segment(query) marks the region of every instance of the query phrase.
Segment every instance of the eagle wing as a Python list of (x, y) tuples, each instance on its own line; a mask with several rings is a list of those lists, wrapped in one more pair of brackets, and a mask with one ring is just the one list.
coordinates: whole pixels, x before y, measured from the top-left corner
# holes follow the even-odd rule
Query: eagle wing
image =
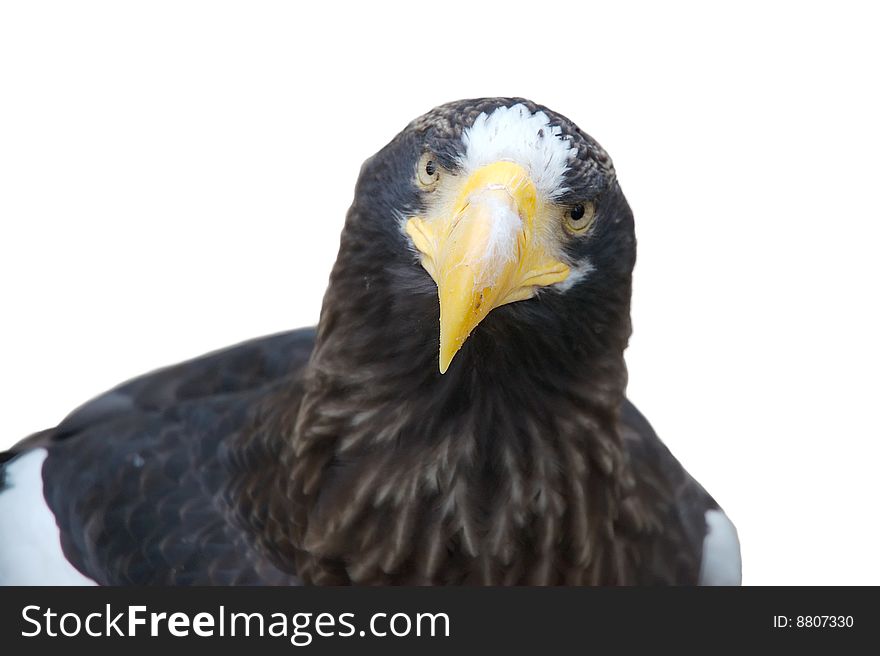
[(257, 548), (250, 533), (239, 526), (226, 494), (230, 478), (230, 446), (247, 427), (263, 397), (279, 386), (295, 386), (314, 346), (314, 331), (308, 328), (254, 340), (133, 379), (79, 407), (56, 427), (27, 438), (0, 456), (0, 583), (50, 583), (59, 580), (105, 584), (296, 584), (296, 576), (281, 571)]
[[(660, 580), (707, 585), (739, 585), (741, 581), (741, 563), (739, 542), (735, 527), (717, 503), (693, 477), (686, 471), (656, 434), (650, 424), (629, 400), (625, 400), (621, 415), (621, 432), (634, 475), (634, 503), (641, 504), (634, 514), (640, 517), (653, 517), (656, 525), (642, 526), (641, 581), (648, 582)], [(640, 511), (646, 506), (651, 506), (651, 512)]]

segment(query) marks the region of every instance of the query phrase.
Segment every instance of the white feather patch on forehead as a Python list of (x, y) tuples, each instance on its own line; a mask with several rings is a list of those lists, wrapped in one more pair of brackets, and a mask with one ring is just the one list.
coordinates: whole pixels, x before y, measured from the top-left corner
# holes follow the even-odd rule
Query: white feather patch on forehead
[(549, 117), (542, 111), (533, 114), (522, 103), (508, 107), (498, 107), (491, 114), (481, 113), (470, 128), (465, 129), (462, 135), (462, 141), (465, 147), (464, 155), (460, 159), (460, 164), (468, 173), (499, 160), (513, 161), (526, 169), (539, 192), (548, 200), (553, 200), (569, 189), (563, 186), (564, 175), (568, 168), (568, 162), (576, 156), (578, 150), (572, 147), (569, 139), (561, 137), (561, 127), (551, 126)]

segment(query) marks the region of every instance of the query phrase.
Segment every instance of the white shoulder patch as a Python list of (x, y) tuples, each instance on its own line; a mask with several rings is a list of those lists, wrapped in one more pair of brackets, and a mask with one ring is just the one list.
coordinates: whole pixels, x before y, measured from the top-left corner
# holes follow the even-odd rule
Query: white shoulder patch
[(740, 547), (736, 529), (733, 524), (721, 510), (710, 510), (705, 513), (707, 532), (704, 538), (699, 584), (703, 586), (736, 586), (741, 584), (741, 562)]
[(499, 107), (490, 114), (481, 113), (472, 126), (464, 131), (461, 138), (466, 150), (460, 162), (463, 168), (469, 172), (499, 160), (512, 161), (524, 167), (529, 173), (539, 192), (551, 200), (568, 190), (562, 185), (569, 161), (577, 155), (577, 149), (572, 147), (569, 139), (562, 138), (560, 126), (551, 126), (549, 117), (542, 111), (532, 114), (522, 103), (509, 107)]
[(60, 533), (53, 514), (45, 501), (43, 490), (42, 466), (47, 454), (46, 449), (36, 449), (15, 458), (6, 464), (6, 477), (5, 486), (0, 492), (0, 585), (95, 585), (94, 581), (81, 574), (65, 557), (61, 548)]

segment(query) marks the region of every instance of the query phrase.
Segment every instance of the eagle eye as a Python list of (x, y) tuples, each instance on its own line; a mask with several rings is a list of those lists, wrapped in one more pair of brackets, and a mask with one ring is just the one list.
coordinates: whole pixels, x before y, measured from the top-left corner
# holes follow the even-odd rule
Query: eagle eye
[(585, 202), (573, 205), (566, 210), (564, 215), (566, 228), (572, 233), (577, 234), (582, 234), (589, 228), (595, 216), (595, 205), (591, 202)]
[(440, 177), (440, 167), (435, 158), (431, 153), (424, 153), (420, 159), (417, 167), (416, 176), (419, 186), (426, 190), (433, 190), (438, 184)]

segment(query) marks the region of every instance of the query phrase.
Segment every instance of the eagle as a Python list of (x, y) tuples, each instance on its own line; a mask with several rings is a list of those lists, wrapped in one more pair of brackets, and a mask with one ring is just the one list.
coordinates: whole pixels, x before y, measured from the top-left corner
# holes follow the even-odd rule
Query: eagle
[(734, 526), (710, 495), (681, 466), (626, 396), (625, 350), (631, 331), (631, 281), (636, 252), (633, 217), (607, 152), (568, 118), (523, 98), (483, 98), (446, 103), (414, 120), (362, 166), (316, 327), (262, 337), (130, 380), (77, 408), (56, 427), (31, 435), (0, 456), (0, 584), (204, 585), (739, 585), (741, 577), (739, 541)]

